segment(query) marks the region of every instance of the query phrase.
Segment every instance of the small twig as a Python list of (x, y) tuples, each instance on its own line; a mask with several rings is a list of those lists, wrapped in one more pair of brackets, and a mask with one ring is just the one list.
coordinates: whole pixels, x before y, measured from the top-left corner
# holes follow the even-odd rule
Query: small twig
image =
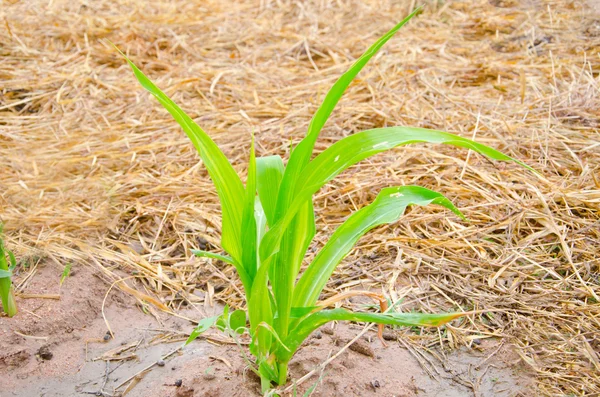
[[(139, 371), (122, 382), (116, 387), (115, 386), (115, 390), (117, 390), (132, 380), (137, 376), (157, 365), (156, 361)], [(185, 346), (181, 345), (165, 355), (160, 359), (165, 360), (180, 350)]]
[[(345, 345), (335, 354), (322, 363), (318, 365), (312, 370), (308, 373), (296, 381), (295, 384), (297, 386), (301, 384), (310, 378), (316, 373), (324, 370), (327, 365), (329, 364), (343, 353), (353, 344), (359, 339), (375, 325), (374, 323), (370, 323), (363, 328), (364, 329)], [(289, 386), (281, 392), (283, 393), (288, 393), (292, 391), (293, 386)]]
[(435, 376), (430, 369), (426, 365), (422, 358), (418, 356), (418, 354), (414, 352), (410, 345), (405, 342), (402, 337), (398, 338), (398, 339), (404, 346), (409, 352), (417, 361), (421, 366), (428, 374), (432, 379), (435, 379)]
[(22, 337), (27, 339), (42, 340), (46, 341), (50, 338), (49, 337), (45, 336), (38, 336), (28, 335), (21, 333), (17, 331), (14, 331), (14, 333)]
[(487, 357), (481, 362), (480, 363), (476, 365), (475, 369), (478, 370), (485, 364), (495, 355), (498, 353), (503, 346), (504, 345), (505, 339), (502, 339), (498, 347)]
[(110, 361), (106, 361), (106, 367), (103, 384), (102, 383), (101, 391), (103, 391), (106, 384), (108, 380), (110, 367)]
[(43, 299), (60, 300), (60, 295), (58, 294), (35, 294), (21, 293), (17, 293), (16, 296), (22, 299)]

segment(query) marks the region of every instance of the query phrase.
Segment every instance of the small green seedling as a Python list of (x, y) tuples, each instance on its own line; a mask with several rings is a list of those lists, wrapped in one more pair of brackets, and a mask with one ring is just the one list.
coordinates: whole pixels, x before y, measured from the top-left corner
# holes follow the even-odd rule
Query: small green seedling
[(67, 263), (67, 264), (63, 270), (60, 280), (60, 286), (61, 286), (70, 274), (71, 269), (72, 265), (71, 263)]
[[(336, 267), (365, 233), (376, 226), (396, 222), (403, 214), (407, 206), (437, 204), (447, 208), (463, 219), (462, 213), (442, 194), (417, 186), (397, 186), (383, 189), (373, 203), (353, 213), (335, 232), (304, 271), (300, 267), (315, 233), (315, 220), (312, 197), (324, 185), (349, 167), (371, 156), (396, 147), (419, 142), (448, 144), (472, 150), (495, 160), (512, 161), (529, 168), (524, 164), (482, 144), (442, 131), (409, 127), (378, 128), (356, 133), (340, 140), (312, 159), (314, 145), (324, 125), (346, 89), (358, 73), (388, 40), (420, 10), (416, 10), (373, 44), (332, 87), (312, 119), (306, 136), (292, 151), (286, 165), (280, 156), (255, 158), (254, 139), (250, 148), (248, 173), (245, 186), (223, 153), (206, 133), (177, 105), (157, 87), (125, 56), (137, 79), (170, 113), (183, 129), (198, 151), (216, 188), (222, 208), (222, 246), (228, 255), (202, 251), (193, 251), (198, 256), (217, 259), (235, 266), (245, 292), (246, 312), (240, 310), (218, 317), (204, 318), (190, 336), (188, 343), (215, 323), (221, 328), (247, 331), (251, 337), (250, 352), (255, 358), (252, 369), (260, 376), (263, 392), (269, 390), (273, 384), (283, 384), (287, 381), (289, 361), (307, 337), (318, 328), (331, 321), (369, 322), (399, 326), (440, 326), (467, 313), (446, 313), (440, 314), (402, 313), (386, 310), (385, 300), (372, 293), (362, 293), (380, 300), (382, 312), (353, 312), (340, 308), (328, 308), (337, 302), (358, 292), (344, 293), (319, 303), (319, 296)], [(246, 329), (246, 313), (250, 324)]]
[(14, 294), (14, 290), (11, 279), (13, 270), (16, 266), (16, 260), (14, 255), (12, 252), (5, 249), (2, 237), (3, 225), (0, 223), (0, 297), (4, 311), (9, 317), (13, 317), (17, 312), (17, 308)]

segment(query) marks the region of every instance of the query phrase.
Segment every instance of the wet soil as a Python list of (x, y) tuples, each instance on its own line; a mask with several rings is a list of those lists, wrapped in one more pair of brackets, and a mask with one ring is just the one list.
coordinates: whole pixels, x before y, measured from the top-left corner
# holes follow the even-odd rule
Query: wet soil
[[(0, 371), (3, 375), (0, 396), (31, 397), (35, 396), (54, 397), (96, 395), (101, 396), (182, 397), (217, 396), (259, 396), (259, 382), (247, 368), (239, 347), (229, 343), (217, 332), (208, 332), (208, 338), (199, 339), (181, 350), (182, 341), (194, 326), (188, 321), (141, 305), (135, 299), (115, 289), (108, 294), (109, 285), (89, 266), (78, 266), (60, 287), (60, 268), (52, 263), (41, 263), (30, 278), (24, 291), (30, 298), (18, 298), (20, 312), (15, 318), (0, 317)], [(369, 332), (324, 369), (296, 388), (299, 396), (315, 385), (312, 396), (448, 396), (532, 396), (533, 382), (525, 367), (507, 343), (497, 340), (481, 340), (470, 348), (448, 351), (433, 347), (430, 354), (407, 349), (405, 343), (394, 338), (391, 332), (386, 333), (388, 346), (384, 347), (373, 332)], [(338, 352), (341, 347), (360, 332), (361, 326), (339, 324), (334, 327), (328, 326), (312, 335), (290, 365), (290, 379), (298, 379)], [(189, 318), (198, 318), (218, 309), (202, 307), (187, 308), (179, 314)], [(107, 334), (107, 321), (114, 335)]]

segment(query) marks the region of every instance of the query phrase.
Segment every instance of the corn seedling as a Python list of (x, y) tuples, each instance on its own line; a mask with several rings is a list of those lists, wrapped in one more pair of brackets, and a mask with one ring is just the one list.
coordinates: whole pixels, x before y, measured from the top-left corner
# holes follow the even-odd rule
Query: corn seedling
[(0, 223), (0, 297), (4, 311), (9, 317), (13, 317), (17, 312), (17, 308), (15, 300), (14, 291), (11, 279), (12, 275), (12, 272), (16, 266), (16, 262), (14, 254), (12, 252), (5, 249), (3, 239), (2, 240), (3, 225)]
[(72, 265), (71, 263), (67, 263), (67, 264), (63, 270), (63, 271), (60, 278), (60, 284), (58, 285), (62, 286), (65, 280), (69, 277), (71, 270)]
[[(325, 184), (351, 166), (373, 155), (404, 145), (416, 143), (442, 143), (469, 149), (495, 160), (512, 161), (528, 168), (525, 164), (482, 144), (442, 131), (409, 127), (377, 128), (356, 133), (340, 140), (312, 159), (314, 145), (324, 125), (346, 89), (358, 73), (388, 40), (420, 10), (416, 10), (374, 43), (334, 84), (311, 120), (306, 137), (292, 150), (286, 166), (280, 156), (255, 157), (254, 136), (250, 147), (248, 173), (245, 186), (223, 153), (204, 131), (129, 60), (125, 57), (142, 86), (156, 98), (181, 126), (198, 151), (216, 188), (222, 209), (221, 245), (228, 255), (196, 250), (195, 255), (224, 261), (235, 267), (244, 287), (246, 311), (238, 310), (202, 320), (189, 338), (188, 343), (215, 323), (219, 328), (249, 333), (251, 340), (249, 349), (255, 360), (253, 370), (260, 376), (263, 391), (269, 390), (274, 383), (281, 385), (287, 381), (289, 361), (307, 337), (320, 326), (332, 321), (369, 322), (399, 326), (439, 326), (468, 313), (445, 313), (439, 314), (403, 313), (387, 310), (383, 297), (367, 292), (349, 292), (318, 302), (319, 296), (336, 267), (363, 235), (376, 226), (396, 222), (408, 206), (435, 204), (445, 207), (464, 219), (462, 213), (442, 194), (415, 185), (384, 188), (372, 203), (358, 210), (341, 224), (303, 272), (300, 265), (315, 234), (315, 222), (312, 197)], [(382, 313), (349, 311), (342, 308), (328, 308), (341, 300), (356, 294), (368, 295), (380, 301)]]

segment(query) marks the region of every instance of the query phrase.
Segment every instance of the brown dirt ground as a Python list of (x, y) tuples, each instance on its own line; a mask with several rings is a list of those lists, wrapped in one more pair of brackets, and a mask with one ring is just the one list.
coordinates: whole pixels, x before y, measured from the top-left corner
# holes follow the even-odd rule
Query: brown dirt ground
[[(374, 41), (420, 1), (398, 0), (147, 0), (0, 0), (0, 217), (6, 224), (6, 244), (27, 267), (16, 276), (20, 314), (12, 320), (0, 317), (3, 373), (1, 387), (34, 395), (45, 384), (47, 395), (62, 387), (96, 391), (106, 368), (104, 363), (88, 361), (110, 348), (142, 340), (135, 359), (111, 365), (107, 385), (111, 387), (168, 350), (191, 324), (184, 317), (197, 320), (219, 304), (243, 307), (239, 281), (232, 268), (212, 261), (191, 258), (190, 249), (204, 247), (219, 252), (220, 210), (214, 189), (192, 146), (167, 113), (139, 86), (119, 55), (102, 40), (117, 43), (214, 138), (243, 178), (252, 131), (256, 131), (257, 155), (289, 155), (290, 144), (303, 138), (312, 114), (335, 79)], [(319, 230), (307, 261), (349, 213), (371, 202), (382, 187), (415, 183), (447, 194), (471, 221), (463, 222), (436, 207), (412, 208), (400, 222), (371, 231), (339, 267), (324, 292), (324, 298), (355, 288), (382, 292), (404, 310), (439, 311), (481, 309), (490, 311), (458, 320), (440, 329), (397, 330), (404, 351), (395, 345), (385, 350), (371, 343), (381, 360), (346, 353), (359, 366), (345, 368), (346, 356), (328, 366), (319, 393), (334, 393), (332, 381), (360, 392), (377, 379), (382, 389), (399, 387), (410, 394), (411, 381), (403, 375), (414, 372), (416, 387), (431, 391), (456, 387), (462, 393), (525, 392), (508, 386), (520, 379), (523, 364), (533, 373), (533, 396), (600, 396), (600, 29), (599, 2), (592, 0), (424, 0), (426, 10), (385, 46), (349, 88), (318, 140), (317, 152), (342, 137), (369, 128), (403, 125), (442, 129), (479, 140), (529, 164), (542, 174), (538, 178), (512, 164), (492, 163), (466, 151), (448, 147), (410, 146), (381, 154), (345, 172), (317, 193), (315, 205)], [(163, 368), (153, 368), (131, 393), (175, 393), (170, 365), (176, 365), (178, 376), (198, 394), (207, 392), (230, 369), (220, 361), (209, 362), (206, 353), (226, 358), (235, 370), (241, 367), (236, 348), (198, 342)], [(333, 339), (328, 334), (306, 346), (294, 376), (328, 356)], [(91, 342), (85, 359), (85, 342), (103, 337), (107, 329), (99, 313), (106, 292), (113, 283), (105, 311), (117, 337), (106, 344)], [(247, 393), (251, 380), (237, 386), (240, 375), (231, 375), (229, 392)], [(75, 271), (59, 291), (58, 275), (71, 262)], [(53, 359), (41, 362), (34, 353), (48, 343)], [(60, 294), (60, 300), (22, 296), (26, 294)], [(478, 371), (475, 366), (498, 347), (502, 348)], [(212, 366), (218, 376), (210, 383), (202, 374)], [(343, 306), (363, 310), (359, 302), (347, 301)], [(341, 327), (343, 337), (358, 331)]]
[[(0, 318), (0, 370), (4, 375), (1, 396), (42, 397), (80, 396), (102, 391), (109, 395), (119, 395), (128, 388), (128, 381), (117, 392), (113, 389), (180, 346), (183, 332), (190, 332), (193, 326), (190, 322), (170, 316), (145, 314), (131, 297), (114, 289), (105, 301), (104, 312), (115, 338), (104, 341), (108, 326), (101, 315), (108, 285), (98, 273), (85, 266), (76, 268), (71, 276), (60, 286), (60, 268), (51, 262), (38, 265), (24, 292), (31, 295), (59, 296), (59, 299), (29, 298), (20, 302), (21, 314), (13, 319)], [(484, 340), (468, 348), (453, 351), (433, 346), (431, 354), (421, 355), (406, 349), (392, 330), (387, 330), (386, 337), (388, 346), (384, 348), (374, 332), (367, 333), (328, 366), (298, 388), (299, 393), (316, 384), (313, 396), (438, 396), (442, 397), (479, 396), (484, 397), (530, 395), (532, 384), (531, 371), (520, 363), (517, 355), (497, 340)], [(208, 339), (199, 340), (165, 360), (165, 366), (152, 366), (126, 395), (143, 397), (259, 396), (260, 383), (246, 368), (237, 345), (227, 344), (221, 335), (209, 332)], [(363, 327), (340, 325), (334, 327), (328, 326), (313, 335), (290, 365), (291, 379), (299, 378), (315, 368), (361, 331)], [(181, 314), (193, 316), (195, 309), (186, 309)], [(183, 381), (181, 387), (174, 386), (177, 380)], [(130, 348), (121, 352), (115, 351), (126, 347)]]

